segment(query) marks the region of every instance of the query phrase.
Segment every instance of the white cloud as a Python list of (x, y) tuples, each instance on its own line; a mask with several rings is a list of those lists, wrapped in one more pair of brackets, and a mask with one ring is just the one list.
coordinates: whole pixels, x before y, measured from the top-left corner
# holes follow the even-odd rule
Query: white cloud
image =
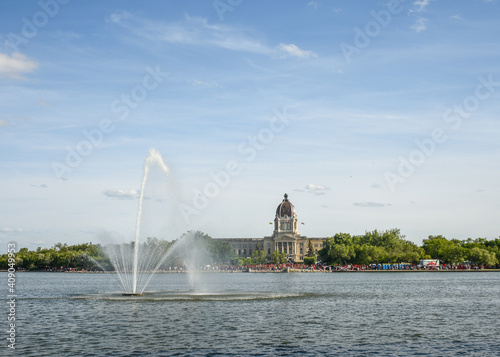
[(122, 23), (123, 20), (125, 20), (129, 19), (132, 15), (128, 12), (124, 11), (122, 11), (115, 13), (111, 14), (108, 20), (110, 22), (116, 23), (118, 24)]
[(30, 184), (31, 187), (42, 188), (48, 188), (48, 185), (46, 184), (40, 184), (38, 185), (34, 184)]
[(423, 31), (427, 29), (426, 23), (427, 21), (427, 19), (423, 18), (418, 18), (415, 23), (411, 26), (411, 29), (415, 30), (417, 33)]
[(305, 186), (306, 193), (307, 192), (312, 193), (316, 195), (322, 195), (326, 194), (325, 190), (326, 191), (330, 190), (330, 188), (322, 185), (309, 184)]
[(18, 52), (15, 52), (10, 55), (4, 53), (0, 53), (0, 76), (4, 76), (9, 78), (18, 79), (24, 79), (23, 74), (32, 72), (38, 68), (38, 64), (34, 61), (29, 59), (24, 55)]
[(314, 0), (310, 0), (308, 4), (307, 5), (307, 6), (312, 7), (316, 10), (318, 9), (319, 5), (319, 3), (318, 2)]
[(51, 106), (52, 104), (52, 103), (42, 98), (40, 98), (36, 104), (40, 106), (42, 106), (46, 107), (47, 106)]
[(418, 12), (422, 12), (426, 10), (425, 9), (429, 4), (431, 0), (418, 0), (413, 3), (417, 7), (416, 11)]
[(10, 123), (7, 121), (0, 119), (0, 127), (6, 127), (10, 126)]
[(137, 36), (153, 41), (161, 41), (170, 43), (183, 44), (198, 46), (211, 46), (233, 51), (248, 52), (284, 58), (289, 57), (308, 58), (317, 56), (314, 52), (303, 50), (294, 44), (287, 44), (281, 43), (277, 46), (273, 48), (248, 34), (248, 30), (244, 30), (239, 28), (220, 24), (213, 25), (203, 18), (186, 16), (183, 22), (170, 23), (143, 18), (127, 12), (118, 12), (110, 15), (108, 22), (118, 25)]
[(140, 191), (131, 189), (129, 190), (117, 189), (119, 190), (107, 190), (103, 191), (103, 194), (108, 197), (112, 198), (123, 199), (137, 199), (139, 196)]
[(455, 14), (457, 15), (450, 16), (450, 19), (461, 20), (462, 20), (462, 16), (459, 14)]
[(14, 228), (16, 229), (10, 228), (0, 228), (0, 233), (19, 233), (23, 232), (23, 229), (21, 228)]
[(361, 202), (357, 202), (353, 203), (353, 205), (361, 207), (382, 207), (386, 206), (386, 205), (382, 203), (370, 202), (365, 201)]
[(208, 82), (192, 79), (194, 80), (189, 80), (187, 81), (193, 85), (193, 86), (198, 87), (215, 88), (219, 88), (220, 86), (217, 82), (213, 81), (212, 82)]
[[(419, 16), (415, 13), (420, 13), (426, 11), (427, 6), (429, 5), (432, 0), (417, 0), (412, 3), (412, 6), (410, 10), (409, 9), (409, 14), (412, 14), (412, 16)], [(409, 27), (418, 33), (427, 29), (427, 24), (428, 20), (424, 18), (420, 17), (418, 17), (413, 25)]]
[(329, 190), (329, 188), (325, 186), (321, 185), (309, 184), (305, 186), (306, 189), (311, 190)]
[(293, 44), (287, 44), (281, 43), (275, 48), (283, 54), (290, 56), (302, 58), (317, 57), (317, 56), (314, 52), (310, 51), (306, 51), (301, 49), (295, 45)]
[(237, 51), (250, 52), (270, 55), (273, 51), (267, 46), (247, 35), (244, 31), (234, 27), (209, 24), (207, 20), (203, 18), (186, 16), (183, 22), (169, 23), (151, 20), (125, 12), (118, 12), (110, 15), (108, 22), (116, 24), (124, 28), (134, 34), (152, 41), (162, 41), (171, 43), (197, 45), (198, 46), (213, 46), (230, 50)]

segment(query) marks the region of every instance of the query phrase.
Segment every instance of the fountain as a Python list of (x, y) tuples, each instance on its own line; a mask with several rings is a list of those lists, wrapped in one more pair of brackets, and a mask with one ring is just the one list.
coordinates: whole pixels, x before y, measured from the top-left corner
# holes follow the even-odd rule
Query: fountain
[[(134, 249), (133, 271), (132, 284), (132, 291), (131, 295), (137, 295), (137, 281), (138, 265), (140, 229), (143, 204), (145, 187), (148, 180), (150, 165), (157, 163), (162, 171), (167, 175), (169, 171), (162, 158), (160, 154), (155, 150), (151, 149), (147, 158), (144, 165), (144, 171), (139, 200), (139, 204), (137, 216), (136, 227), (136, 231)], [(153, 270), (153, 274), (158, 269), (159, 265)], [(141, 294), (147, 284), (147, 282), (143, 289), (140, 294)], [(159, 264), (164, 260), (163, 258)], [(164, 255), (165, 258), (168, 255)]]
[[(164, 222), (168, 220), (170, 234), (175, 231), (175, 213), (177, 188), (170, 171), (159, 152), (154, 149), (150, 149), (144, 163), (144, 171), (139, 198), (136, 222), (135, 241), (130, 244), (115, 244), (107, 245), (106, 249), (116, 273), (125, 291), (122, 295), (129, 296), (142, 296), (147, 286), (164, 261), (172, 254), (174, 246), (180, 242), (173, 244), (150, 237), (159, 233), (164, 235), (166, 230), (158, 231), (150, 230), (151, 235), (144, 243), (143, 238), (147, 234), (142, 230), (144, 208), (146, 200), (152, 205), (151, 210), (160, 216), (155, 221)], [(155, 168), (159, 177), (159, 186), (164, 189), (159, 192), (147, 192), (147, 188), (150, 183)], [(170, 207), (170, 211), (165, 212), (165, 206)]]
[[(135, 240), (128, 244), (121, 238), (106, 234), (100, 237), (108, 242), (104, 247), (123, 288), (123, 292), (91, 294), (73, 297), (80, 299), (104, 299), (112, 301), (122, 301), (131, 298), (152, 301), (216, 301), (239, 300), (254, 300), (299, 297), (306, 296), (302, 293), (279, 293), (264, 291), (238, 291), (224, 288), (215, 289), (210, 286), (210, 278), (198, 270), (213, 260), (210, 251), (211, 238), (200, 232), (187, 231), (184, 221), (178, 208), (180, 201), (180, 191), (172, 174), (158, 151), (150, 149), (145, 160), (136, 220)], [(174, 258), (187, 267), (185, 284), (170, 289), (145, 292), (146, 287), (168, 258)], [(161, 240), (154, 236), (170, 239)]]

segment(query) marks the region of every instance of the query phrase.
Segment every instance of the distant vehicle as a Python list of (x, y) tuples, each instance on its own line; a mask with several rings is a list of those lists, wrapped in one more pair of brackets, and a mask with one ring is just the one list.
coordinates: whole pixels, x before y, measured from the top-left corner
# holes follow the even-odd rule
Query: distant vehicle
[(438, 259), (432, 260), (434, 259), (420, 259), (418, 266), (423, 268), (432, 267), (430, 268), (434, 267), (436, 268), (440, 266), (440, 263)]

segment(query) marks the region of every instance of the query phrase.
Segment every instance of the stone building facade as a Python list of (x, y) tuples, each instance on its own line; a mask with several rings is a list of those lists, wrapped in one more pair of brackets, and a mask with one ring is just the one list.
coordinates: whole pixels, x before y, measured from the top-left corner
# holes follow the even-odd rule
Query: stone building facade
[(298, 262), (302, 262), (308, 251), (309, 242), (310, 240), (316, 255), (318, 251), (323, 248), (323, 243), (328, 238), (310, 238), (300, 235), (299, 228), (299, 223), (294, 205), (290, 202), (286, 193), (282, 201), (278, 206), (275, 213), (274, 222), (274, 229), (272, 235), (261, 238), (225, 238), (220, 240), (229, 242), (239, 257), (250, 257), (254, 250), (265, 250), (269, 262), (274, 251), (285, 252), (289, 261)]

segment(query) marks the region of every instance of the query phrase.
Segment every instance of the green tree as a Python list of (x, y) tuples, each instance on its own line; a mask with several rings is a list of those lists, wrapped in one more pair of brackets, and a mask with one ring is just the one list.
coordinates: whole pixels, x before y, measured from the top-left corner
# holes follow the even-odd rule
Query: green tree
[(239, 257), (235, 256), (230, 259), (230, 264), (234, 266), (240, 266), (242, 265), (242, 261)]
[(306, 256), (307, 257), (315, 257), (316, 255), (314, 251), (312, 242), (309, 238), (308, 241), (308, 250)]
[(283, 264), (287, 262), (287, 259), (285, 251), (280, 253), (278, 250), (274, 250), (272, 254), (272, 262), (275, 264)]
[(263, 250), (254, 250), (251, 256), (253, 264), (265, 264), (267, 261), (267, 253)]
[(352, 238), (350, 234), (344, 233), (338, 233), (333, 237), (329, 238), (324, 242), (323, 247), (318, 253), (320, 260), (325, 263), (332, 264), (342, 264), (351, 263), (351, 259), (355, 258), (355, 251)]
[(425, 254), (429, 255), (434, 259), (440, 259), (443, 263), (448, 264), (459, 264), (465, 260), (466, 253), (466, 249), (462, 246), (460, 241), (456, 240), (448, 240), (444, 237), (440, 235), (436, 236), (431, 235), (428, 239), (424, 239), (423, 243), (423, 247)]
[(193, 232), (189, 231), (180, 238), (183, 239), (189, 244), (186, 244), (185, 248), (175, 252), (173, 259), (170, 260), (183, 259), (190, 256), (194, 251), (198, 259), (197, 265), (211, 264), (215, 263), (222, 264), (230, 263), (232, 258), (236, 255), (230, 243), (218, 239), (214, 239), (205, 233), (200, 231)]
[(314, 257), (304, 257), (304, 264), (308, 265), (309, 266), (310, 266), (316, 263), (316, 258)]
[(498, 263), (499, 262), (496, 256), (493, 252), (489, 252), (488, 250), (477, 247), (473, 247), (467, 252), (468, 260), (478, 265), (492, 266)]
[(367, 244), (360, 245), (355, 245), (355, 258), (354, 263), (362, 265), (375, 264), (382, 263), (387, 261), (387, 257), (388, 255), (385, 248), (371, 245)]

